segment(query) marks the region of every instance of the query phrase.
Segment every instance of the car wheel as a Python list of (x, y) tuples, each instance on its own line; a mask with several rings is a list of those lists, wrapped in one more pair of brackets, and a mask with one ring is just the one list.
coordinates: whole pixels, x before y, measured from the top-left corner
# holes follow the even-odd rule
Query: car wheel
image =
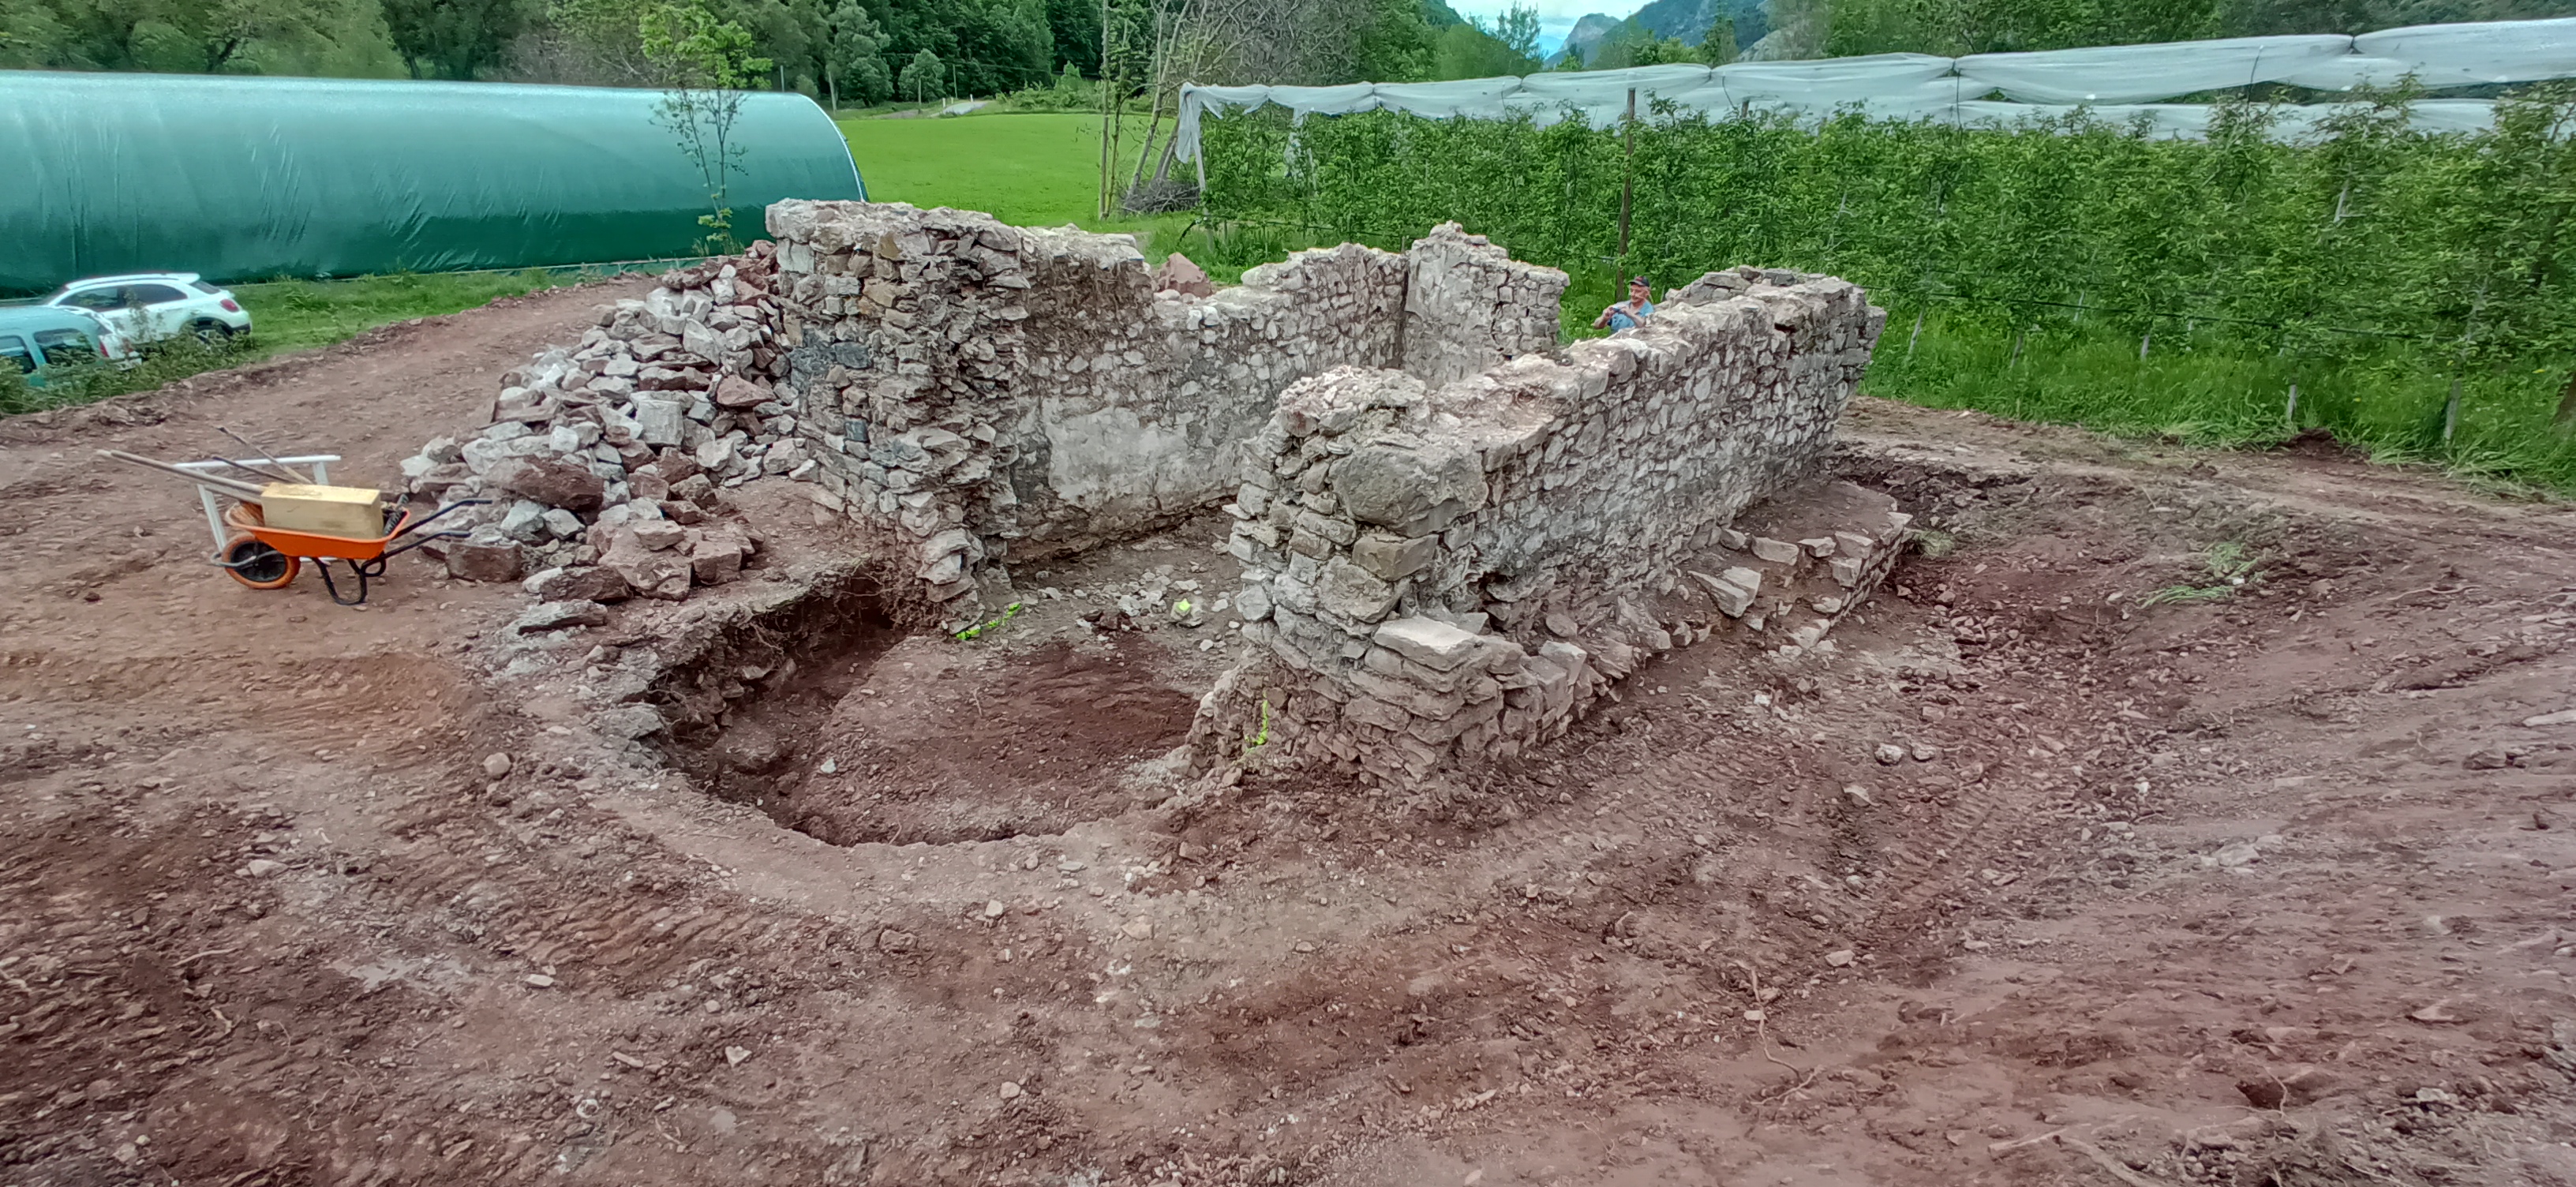
[(232, 328), (222, 323), (208, 320), (196, 323), (192, 331), (201, 344), (211, 347), (220, 347), (229, 342), (234, 332)]

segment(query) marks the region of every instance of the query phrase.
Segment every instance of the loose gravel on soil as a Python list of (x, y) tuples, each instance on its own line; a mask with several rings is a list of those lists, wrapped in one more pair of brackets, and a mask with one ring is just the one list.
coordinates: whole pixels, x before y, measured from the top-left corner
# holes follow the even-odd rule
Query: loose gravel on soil
[[(1330, 1184), (2576, 1183), (2576, 923), (2576, 559), (2567, 509), (2503, 504), (2329, 454), (2211, 456), (1871, 403), (1845, 425), (1844, 475), (1893, 493), (1939, 534), (1835, 633), (1836, 653), (1783, 664), (1722, 638), (1648, 666), (1566, 741), (1520, 767), (1398, 798), (1258, 768), (1214, 800), (1173, 799), (1166, 753), (1225, 658), (1226, 614), (1187, 627), (1144, 613), (1182, 579), (1230, 589), (1206, 523), (1021, 578), (1027, 611), (971, 642), (894, 632), (794, 494), (742, 488), (771, 542), (744, 581), (681, 607), (623, 605), (604, 628), (516, 637), (516, 589), (457, 583), (406, 557), (364, 612), (239, 587), (208, 567), (184, 487), (88, 461), (94, 447), (174, 456), (214, 448), (216, 424), (347, 455), (350, 479), (383, 481), (419, 439), (468, 427), (501, 370), (589, 321), (602, 288), (537, 295), (180, 391), (0, 427), (0, 998), (0, 1183)], [(684, 723), (639, 752), (599, 729), (620, 696)], [(2213, 557), (2254, 561), (2228, 585)]]

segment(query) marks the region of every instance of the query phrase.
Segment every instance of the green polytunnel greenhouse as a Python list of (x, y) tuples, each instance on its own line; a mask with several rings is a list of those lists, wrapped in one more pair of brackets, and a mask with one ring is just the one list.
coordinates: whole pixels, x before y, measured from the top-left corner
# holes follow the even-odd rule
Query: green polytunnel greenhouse
[[(219, 281), (599, 263), (698, 255), (712, 187), (663, 118), (661, 91), (501, 84), (0, 71), (0, 290), (43, 291), (80, 276), (139, 271), (193, 271)], [(763, 208), (783, 198), (864, 199), (863, 185), (840, 132), (820, 107), (800, 94), (746, 94), (734, 122), (727, 192), (739, 238), (758, 237)]]

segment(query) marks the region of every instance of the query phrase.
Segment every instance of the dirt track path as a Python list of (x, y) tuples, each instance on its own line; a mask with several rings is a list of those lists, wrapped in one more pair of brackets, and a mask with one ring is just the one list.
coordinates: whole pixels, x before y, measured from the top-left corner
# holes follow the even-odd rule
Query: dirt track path
[[(1123, 808), (1105, 769), (1015, 830), (941, 804), (1053, 753), (1105, 764), (1128, 736), (1077, 737), (979, 707), (1042, 678), (1051, 704), (1156, 704), (1151, 680), (1205, 670), (1175, 631), (1141, 633), (1104, 652), (1058, 614), (986, 648), (904, 640), (781, 729), (790, 748), (912, 732), (833, 819), (922, 821), (995, 839), (833, 846), (779, 826), (796, 813), (711, 799), (679, 776), (637, 781), (568, 758), (577, 716), (492, 670), (543, 658), (493, 646), (516, 592), (453, 584), (406, 564), (365, 612), (236, 588), (206, 567), (183, 488), (84, 460), (102, 445), (170, 455), (209, 447), (217, 423), (347, 453), (352, 478), (381, 478), (426, 435), (469, 424), (500, 371), (587, 321), (596, 289), (471, 312), (176, 397), (1, 427), (0, 833), (0, 1183), (599, 1183), (2114, 1184), (2095, 1152), (2162, 1183), (2576, 1183), (2570, 1098), (2576, 961), (2576, 727), (2518, 723), (2576, 705), (2576, 518), (2329, 458), (2136, 451), (2070, 433), (1873, 405), (1854, 415), (1847, 468), (1928, 513), (1959, 549), (1908, 562), (1827, 659), (1780, 664), (1722, 639), (1650, 669), (1556, 752), (1454, 804), (1383, 804), (1313, 781), (1266, 783), (1191, 815)], [(2200, 548), (2232, 540), (2260, 559), (2262, 581), (2219, 603), (2139, 608), (2141, 593), (2194, 578)], [(830, 547), (778, 523), (782, 578)], [(1105, 557), (1131, 570), (1192, 548)], [(1883, 767), (1878, 744), (1923, 749)]]

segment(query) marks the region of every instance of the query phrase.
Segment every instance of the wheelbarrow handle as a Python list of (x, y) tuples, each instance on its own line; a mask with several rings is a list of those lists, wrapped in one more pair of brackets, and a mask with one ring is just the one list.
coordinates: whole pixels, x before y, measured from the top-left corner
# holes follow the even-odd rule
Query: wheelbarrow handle
[(399, 535), (412, 536), (409, 540), (382, 553), (380, 559), (389, 559), (422, 546), (434, 540), (460, 538), (470, 533), (464, 530), (449, 530), (424, 534), (420, 530), (435, 520), (461, 508), (492, 503), (491, 499), (473, 498), (459, 500), (414, 523), (407, 524)]
[(417, 530), (452, 512), (465, 507), (491, 504), (494, 500), (486, 498), (470, 498), (458, 500), (407, 526), (406, 533)]

